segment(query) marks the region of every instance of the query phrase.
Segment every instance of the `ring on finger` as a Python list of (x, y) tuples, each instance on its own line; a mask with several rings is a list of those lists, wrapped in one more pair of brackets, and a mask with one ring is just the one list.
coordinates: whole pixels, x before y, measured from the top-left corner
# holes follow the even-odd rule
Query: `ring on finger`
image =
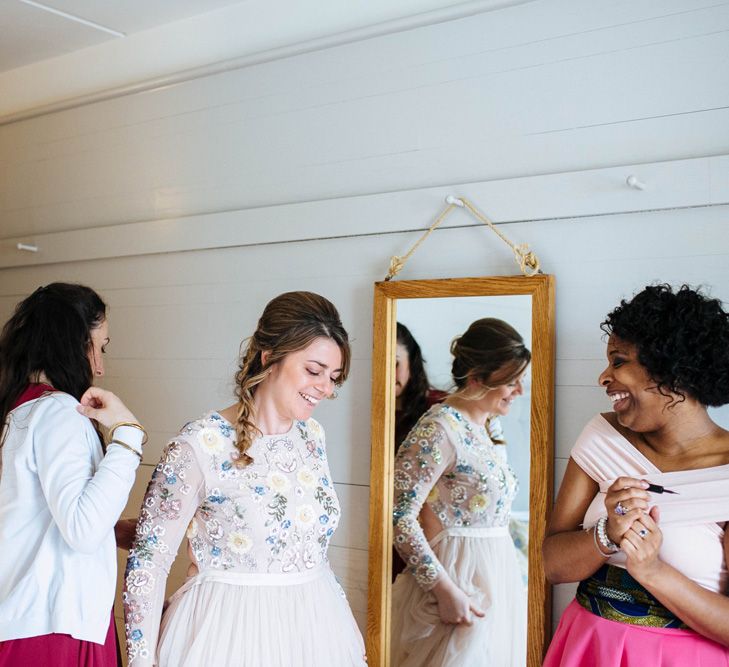
[(621, 502), (618, 502), (614, 508), (614, 512), (618, 515), (623, 516), (627, 514), (628, 510), (623, 506)]
[(645, 528), (641, 528), (638, 532), (638, 534), (641, 538), (645, 538), (648, 534), (649, 531)]

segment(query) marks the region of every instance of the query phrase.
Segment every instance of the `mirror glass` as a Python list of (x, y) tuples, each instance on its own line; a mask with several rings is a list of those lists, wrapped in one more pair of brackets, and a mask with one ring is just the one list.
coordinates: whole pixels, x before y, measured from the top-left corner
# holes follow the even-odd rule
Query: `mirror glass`
[[(531, 350), (532, 300), (531, 295), (498, 295), (491, 296), (409, 299), (401, 299), (396, 302), (397, 323), (406, 327), (420, 348), (429, 385), (430, 402), (440, 401), (456, 389), (452, 374), (451, 342), (466, 331), (473, 321), (486, 317), (499, 319), (508, 323), (521, 335), (527, 348)], [(528, 579), (528, 548), (531, 384), (529, 367), (521, 380), (522, 395), (515, 396), (506, 413), (498, 416), (503, 437), (497, 446), (514, 473), (518, 487), (512, 501), (509, 532), (515, 547), (513, 555), (519, 571), (519, 581), (511, 581), (513, 601), (516, 613), (521, 616), (522, 632), (516, 632), (515, 640), (523, 645), (515, 652), (523, 656), (522, 664), (526, 664), (526, 590)], [(436, 643), (440, 643), (444, 652), (449, 650), (443, 638), (437, 638), (438, 619), (429, 619), (421, 628), (407, 627), (418, 625), (420, 620), (407, 603), (403, 604), (399, 596), (408, 594), (409, 588), (397, 583), (393, 592), (391, 615), (393, 632), (407, 636), (411, 629), (420, 635), (433, 620), (436, 627), (429, 637)], [(473, 618), (474, 625), (452, 634), (450, 649), (461, 652), (466, 665), (469, 656), (475, 657), (467, 644), (490, 640), (484, 636), (478, 637), (480, 622)], [(402, 397), (406, 392), (410, 363), (405, 374), (398, 368), (407, 354), (406, 346), (398, 343), (395, 352), (398, 365), (395, 375), (395, 429), (398, 434), (398, 416), (403, 414)], [(439, 648), (425, 649), (423, 654), (404, 659), (399, 637), (391, 637), (391, 666), (398, 667), (415, 659), (420, 662), (436, 658)], [(393, 551), (393, 581), (404, 566), (398, 553)], [(396, 472), (393, 493), (393, 505), (397, 510), (398, 476)], [(417, 643), (420, 650), (430, 640), (424, 636)], [(465, 521), (479, 523), (478, 516), (470, 516)], [(397, 614), (403, 614), (408, 618), (397, 618)], [(497, 614), (507, 611), (494, 609)], [(483, 463), (490, 464), (488, 457)], [(462, 545), (464, 537), (458, 539)]]
[[(551, 628), (551, 590), (544, 577), (541, 548), (551, 506), (553, 479), (554, 317), (554, 277), (542, 275), (382, 282), (375, 284), (374, 314), (367, 646), (370, 667), (395, 667), (486, 664), (513, 667), (541, 665)], [(451, 341), (464, 333), (472, 322), (487, 317), (503, 320), (518, 332), (532, 355), (531, 364), (518, 380), (513, 377), (499, 387), (516, 387), (479, 412), (449, 396), (453, 391)], [(482, 618), (473, 618), (470, 626), (443, 621), (437, 598), (429, 587), (439, 576), (440, 560), (453, 579), (478, 567), (490, 583), (467, 591), (479, 611), (504, 620), (484, 643)], [(421, 349), (427, 375), (425, 389), (421, 378), (417, 395), (426, 394), (426, 401), (417, 403), (416, 414), (431, 408), (429, 419), (414, 427), (418, 414), (402, 419), (406, 406), (415, 404), (403, 391), (402, 359), (408, 355), (398, 341), (398, 323), (405, 325)], [(493, 549), (492, 555), (477, 552), (466, 564), (447, 551), (458, 540), (473, 540), (467, 547)], [(437, 418), (444, 424), (431, 449), (427, 441)], [(496, 552), (509, 567), (482, 567)], [(416, 650), (403, 658), (402, 648), (405, 637)], [(451, 437), (466, 444), (466, 451), (446, 443)], [(398, 522), (406, 516), (405, 524), (393, 530), (393, 517)], [(403, 554), (412, 571), (398, 558), (396, 551)], [(474, 528), (484, 540), (477, 546)], [(485, 647), (504, 647), (504, 654)]]

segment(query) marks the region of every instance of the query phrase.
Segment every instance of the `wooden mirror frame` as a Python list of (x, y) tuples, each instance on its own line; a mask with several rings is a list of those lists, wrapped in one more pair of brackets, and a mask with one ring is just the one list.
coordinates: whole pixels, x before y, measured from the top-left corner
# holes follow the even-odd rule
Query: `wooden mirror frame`
[(371, 409), (371, 464), (369, 518), (368, 596), (366, 644), (369, 667), (388, 667), (390, 663), (391, 596), (393, 481), (395, 395), (394, 388), (396, 329), (396, 300), (403, 299), (519, 295), (530, 295), (532, 299), (532, 399), (530, 409), (530, 480), (529, 507), (527, 667), (540, 667), (551, 633), (551, 588), (544, 575), (541, 549), (552, 505), (554, 448), (554, 344), (555, 332), (553, 275), (521, 276), (375, 282), (374, 294), (372, 404)]

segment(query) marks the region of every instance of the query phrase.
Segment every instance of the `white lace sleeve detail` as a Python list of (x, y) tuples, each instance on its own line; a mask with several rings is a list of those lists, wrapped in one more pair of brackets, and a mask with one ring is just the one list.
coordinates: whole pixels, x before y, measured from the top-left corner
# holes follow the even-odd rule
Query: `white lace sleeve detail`
[(189, 523), (203, 499), (204, 477), (193, 448), (181, 437), (170, 442), (164, 451), (162, 457), (153, 474), (145, 496), (137, 527), (136, 538), (128, 557), (123, 596), (129, 665), (135, 667), (154, 664), (166, 582), (172, 564)]

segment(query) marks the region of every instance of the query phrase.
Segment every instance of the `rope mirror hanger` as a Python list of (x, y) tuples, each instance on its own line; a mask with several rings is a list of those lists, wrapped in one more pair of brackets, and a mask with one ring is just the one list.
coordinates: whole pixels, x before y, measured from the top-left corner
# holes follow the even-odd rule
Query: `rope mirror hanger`
[(446, 207), (420, 238), (405, 255), (401, 256), (396, 255), (391, 258), (389, 270), (384, 281), (389, 281), (399, 273), (416, 250), (425, 240), (443, 221), (455, 208), (464, 208), (472, 214), (475, 218), (488, 227), (503, 241), (510, 247), (523, 275), (532, 276), (540, 272), (540, 263), (535, 253), (530, 250), (527, 244), (514, 244), (482, 213), (468, 200), (464, 198), (457, 198), (449, 194), (446, 198)]

